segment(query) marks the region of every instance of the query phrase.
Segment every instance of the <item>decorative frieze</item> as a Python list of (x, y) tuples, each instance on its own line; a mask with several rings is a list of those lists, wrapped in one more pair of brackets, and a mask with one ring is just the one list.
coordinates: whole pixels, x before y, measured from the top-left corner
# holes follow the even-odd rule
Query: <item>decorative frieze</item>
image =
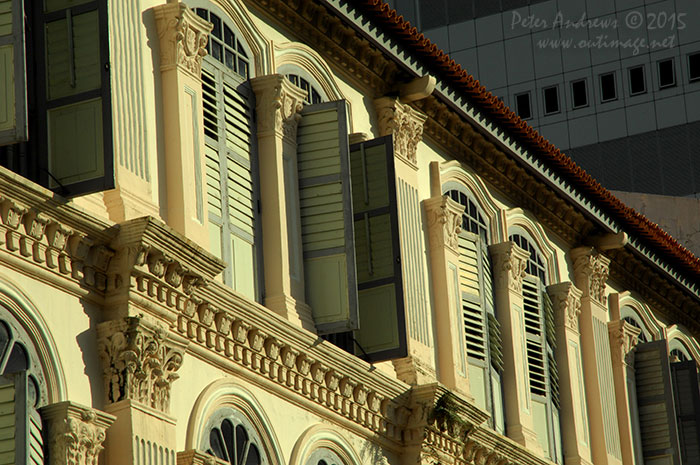
[(448, 195), (444, 195), (428, 199), (423, 202), (428, 222), (428, 227), (430, 246), (433, 250), (446, 246), (456, 253), (459, 253), (458, 238), (461, 231), (462, 218), (465, 207), (452, 200)]
[(497, 289), (509, 289), (517, 293), (522, 293), (522, 284), (529, 255), (529, 253), (521, 248), (511, 241), (507, 241), (489, 246), (489, 252), (492, 258), (493, 262), (494, 281), (496, 285)]
[(175, 1), (169, 1), (168, 3), (154, 7), (157, 29), (160, 42), (160, 70), (165, 71), (177, 67), (189, 73), (196, 78), (201, 80), (201, 68), (202, 58), (207, 55), (206, 45), (213, 26), (208, 22), (198, 16), (183, 3)]
[(280, 74), (273, 74), (255, 78), (250, 81), (256, 96), (256, 111), (258, 127), (258, 135), (263, 136), (271, 131), (277, 134), (281, 134), (284, 138), (295, 143), (298, 123), (301, 118), (301, 113), (306, 92), (293, 84), (284, 76)]
[(588, 247), (580, 247), (571, 250), (571, 257), (573, 262), (575, 279), (578, 288), (582, 290), (583, 297), (588, 297), (598, 302), (603, 306), (607, 306), (606, 286), (609, 270), (610, 259), (599, 253), (594, 248)]
[(106, 413), (68, 401), (49, 405), (41, 409), (42, 417), (46, 425), (49, 463), (53, 465), (98, 465), (98, 457), (103, 448), (103, 443), (106, 437), (106, 431), (115, 420), (115, 417)]
[(167, 330), (157, 325), (149, 323), (142, 317), (128, 317), (123, 319), (106, 322), (98, 325), (98, 349), (103, 368), (106, 403), (113, 403), (127, 399), (139, 402), (160, 411), (168, 413), (170, 406), (170, 391), (172, 383), (179, 377), (177, 373), (183, 362), (184, 352), (187, 343), (180, 337), (169, 334)]
[(427, 116), (408, 105), (400, 102), (398, 98), (392, 97), (382, 97), (374, 101), (380, 136), (393, 135), (395, 155), (417, 169), (417, 146), (421, 142), (423, 133), (423, 126), (426, 120)]
[(570, 282), (564, 282), (548, 286), (547, 291), (552, 301), (555, 318), (555, 323), (557, 328), (566, 327), (579, 334), (579, 316), (581, 312), (581, 300), (582, 292)]
[(610, 342), (610, 347), (613, 359), (616, 364), (622, 363), (626, 365), (633, 366), (634, 362), (634, 353), (632, 349), (637, 345), (641, 329), (634, 326), (624, 320), (608, 321), (608, 327)]

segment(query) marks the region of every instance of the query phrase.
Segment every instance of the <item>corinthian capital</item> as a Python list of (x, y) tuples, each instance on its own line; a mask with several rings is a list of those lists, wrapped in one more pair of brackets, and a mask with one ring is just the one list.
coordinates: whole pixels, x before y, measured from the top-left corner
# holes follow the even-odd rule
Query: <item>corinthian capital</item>
[(637, 344), (641, 329), (634, 326), (623, 320), (616, 320), (608, 323), (608, 327), (612, 357), (615, 362), (629, 365), (633, 365), (634, 361), (633, 358), (634, 354), (632, 350)]
[(393, 135), (395, 155), (407, 162), (412, 166), (417, 167), (417, 157), (416, 152), (418, 144), (422, 139), (423, 130), (423, 126), (427, 118), (426, 116), (408, 105), (399, 102), (398, 98), (385, 97), (374, 100), (378, 123), (380, 136)]
[(552, 301), (555, 315), (555, 323), (557, 327), (566, 327), (578, 333), (579, 329), (579, 316), (581, 309), (581, 300), (582, 292), (570, 282), (564, 282), (548, 286), (547, 291)]
[(103, 367), (106, 402), (112, 403), (127, 399), (139, 402), (165, 413), (169, 413), (171, 384), (179, 377), (177, 372), (182, 365), (186, 343), (159, 326), (146, 322), (142, 317), (128, 317), (123, 319), (106, 322), (98, 325), (98, 348)]
[(429, 198), (423, 202), (428, 222), (430, 245), (431, 249), (445, 246), (459, 254), (458, 238), (461, 231), (462, 217), (465, 207), (454, 201), (446, 195)]
[(184, 3), (175, 1), (154, 7), (155, 16), (160, 43), (160, 70), (164, 71), (177, 67), (189, 73), (197, 79), (201, 79), (201, 66), (202, 58), (208, 54), (206, 48), (209, 34), (213, 26), (190, 10)]
[(306, 92), (294, 85), (281, 74), (273, 74), (255, 78), (251, 80), (252, 87), (256, 95), (256, 113), (258, 124), (258, 133), (262, 135), (271, 130), (293, 141), (296, 141), (296, 132)]
[(42, 416), (47, 426), (47, 437), (49, 450), (50, 464), (97, 465), (99, 453), (102, 451), (107, 429), (114, 422), (115, 417), (106, 413), (68, 401), (57, 403), (41, 408)]
[(574, 272), (576, 284), (583, 292), (583, 297), (589, 297), (598, 302), (604, 306), (607, 304), (607, 297), (605, 293), (607, 280), (609, 272), (609, 267), (610, 259), (599, 253), (593, 248), (589, 247), (581, 247), (570, 250), (571, 256), (574, 266)]
[(511, 241), (506, 241), (501, 243), (489, 246), (489, 251), (493, 260), (493, 268), (495, 283), (498, 289), (509, 289), (522, 294), (522, 284), (529, 255), (529, 253), (521, 248)]

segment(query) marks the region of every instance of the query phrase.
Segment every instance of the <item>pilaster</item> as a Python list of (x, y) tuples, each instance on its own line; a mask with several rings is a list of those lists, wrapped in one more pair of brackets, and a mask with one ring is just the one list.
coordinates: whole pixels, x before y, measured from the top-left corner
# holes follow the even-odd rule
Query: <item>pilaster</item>
[[(297, 146), (296, 135), (305, 93), (282, 75), (272, 74), (251, 79), (252, 88), (256, 95), (256, 106), (261, 208), (263, 236), (265, 292), (265, 306), (302, 327), (313, 330), (314, 326), (310, 308), (305, 303), (302, 263), (290, 264), (290, 256), (301, 256), (301, 243), (290, 238), (301, 236), (297, 187), (295, 182), (297, 170)], [(296, 225), (296, 230), (290, 230), (291, 225)], [(295, 252), (289, 247), (298, 247)]]
[(580, 247), (571, 250), (570, 256), (574, 266), (575, 285), (582, 290), (580, 322), (581, 354), (582, 352), (586, 400), (590, 430), (591, 453), (594, 464), (608, 465), (621, 464), (622, 458), (616, 408), (615, 394), (610, 388), (613, 384), (610, 346), (607, 327), (608, 316), (606, 286), (610, 260), (592, 247)]
[(204, 139), (201, 72), (202, 59), (207, 53), (206, 46), (212, 26), (197, 15), (184, 4), (177, 1), (170, 0), (166, 3), (153, 8), (159, 37), (163, 127), (165, 155), (167, 204), (167, 223), (175, 229), (205, 247), (209, 246), (208, 223), (204, 198), (205, 182)]
[(541, 456), (543, 452), (533, 427), (533, 423), (526, 352), (522, 285), (529, 253), (510, 241), (488, 246), (492, 258), (495, 296), (495, 306), (499, 309), (497, 316), (502, 333), (504, 364), (503, 385), (511, 387), (504, 390), (506, 433), (512, 439)]
[(612, 365), (617, 413), (617, 420), (620, 433), (623, 464), (634, 464), (636, 453), (634, 441), (636, 423), (629, 403), (636, 404), (636, 398), (631, 398), (630, 394), (636, 390), (634, 379), (634, 348), (637, 344), (641, 330), (623, 320), (615, 320), (608, 323), (609, 334), (612, 357)]
[(104, 412), (68, 401), (47, 405), (40, 410), (46, 427), (46, 438), (50, 465), (98, 465), (98, 459), (106, 437), (106, 430), (114, 423), (115, 417)]
[(393, 135), (395, 156), (416, 171), (418, 167), (417, 148), (422, 139), (423, 129), (427, 116), (408, 105), (400, 102), (398, 97), (382, 97), (374, 101), (380, 136)]
[(440, 380), (447, 388), (459, 391), (467, 397), (471, 397), (469, 388), (467, 362), (463, 347), (463, 340), (461, 332), (461, 300), (459, 284), (459, 258), (458, 237), (461, 231), (461, 224), (464, 207), (451, 199), (446, 194), (424, 200), (423, 204), (427, 221), (430, 252), (430, 268), (432, 279), (434, 314), (436, 329), (436, 339), (440, 341), (440, 347), (437, 353)]
[(561, 413), (560, 418), (562, 433), (563, 449), (565, 453), (564, 460), (566, 465), (591, 465), (590, 441), (589, 437), (586, 402), (584, 388), (579, 327), (579, 317), (581, 309), (581, 300), (582, 292), (569, 281), (548, 286), (547, 291), (552, 301), (555, 319), (556, 345), (556, 351), (555, 355), (559, 376)]

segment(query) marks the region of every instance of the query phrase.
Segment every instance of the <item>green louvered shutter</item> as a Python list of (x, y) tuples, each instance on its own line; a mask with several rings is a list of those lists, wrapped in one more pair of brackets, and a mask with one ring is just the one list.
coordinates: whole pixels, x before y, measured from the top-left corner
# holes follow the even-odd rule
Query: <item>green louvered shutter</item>
[(65, 196), (73, 196), (114, 188), (108, 33), (107, 0), (88, 1), (74, 0), (45, 0), (43, 12), (37, 7), (35, 27), (39, 34), (39, 51), (46, 58), (38, 63), (39, 75), (45, 77), (45, 82), (38, 81), (37, 89), (42, 131), (40, 144), (47, 148), (48, 158), (40, 170), (46, 185)]
[(34, 463), (29, 461), (31, 456), (37, 454), (31, 454), (30, 437), (30, 410), (27, 397), (27, 385), (28, 381), (26, 372), (12, 374), (0, 375), (0, 465), (9, 465), (29, 463)]
[(26, 70), (25, 65), (24, 0), (0, 0), (0, 145), (4, 145), (27, 140)]
[(670, 363), (673, 385), (673, 391), (677, 417), (678, 431), (682, 460), (683, 464), (700, 464), (700, 391), (696, 364), (693, 360), (684, 362)]
[(358, 299), (356, 271), (352, 197), (351, 191), (347, 117), (347, 103), (343, 100), (305, 106), (298, 126), (297, 139), (297, 159), (303, 258), (307, 302), (311, 308), (318, 334), (338, 333), (358, 328)]
[(528, 369), (531, 394), (547, 397), (547, 379), (545, 355), (545, 341), (543, 336), (542, 299), (543, 294), (540, 290), (539, 278), (528, 275), (523, 279), (523, 294), (526, 346)]
[(353, 145), (350, 150), (354, 226), (359, 304), (360, 329), (355, 332), (355, 339), (360, 346), (356, 350), (357, 355), (371, 362), (386, 360), (406, 356), (407, 352), (403, 281), (401, 269), (397, 196), (392, 137), (387, 136)]
[(642, 444), (643, 456), (645, 463), (676, 465), (681, 464), (674, 403), (668, 355), (667, 341), (665, 339), (636, 345), (635, 349), (634, 362), (638, 410)]

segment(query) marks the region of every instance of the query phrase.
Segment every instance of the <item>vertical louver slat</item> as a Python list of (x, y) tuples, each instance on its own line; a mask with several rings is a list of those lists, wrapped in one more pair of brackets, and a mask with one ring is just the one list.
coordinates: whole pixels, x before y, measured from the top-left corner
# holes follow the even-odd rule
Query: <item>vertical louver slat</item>
[(549, 378), (551, 389), (551, 394), (552, 402), (556, 409), (560, 409), (560, 398), (559, 379), (559, 375), (558, 370), (554, 356), (553, 352), (548, 352), (548, 362)]
[(549, 295), (545, 292), (542, 293), (542, 298), (544, 314), (544, 320), (546, 340), (548, 344), (552, 349), (556, 348), (556, 338), (554, 320), (554, 313), (553, 304)]
[(683, 362), (671, 363), (671, 371), (674, 390), (674, 398), (678, 423), (678, 433), (681, 451), (682, 463), (687, 464), (700, 463), (700, 390), (696, 362), (691, 360)]
[(501, 332), (500, 328), (500, 324), (497, 319), (493, 314), (489, 313), (488, 315), (489, 337), (489, 348), (491, 360), (491, 364), (493, 367), (499, 374), (503, 372), (504, 367)]
[(545, 363), (543, 333), (541, 313), (541, 293), (539, 287), (539, 282), (537, 278), (529, 276), (524, 279), (523, 284), (524, 317), (525, 323), (527, 360), (530, 385), (530, 389), (533, 394), (543, 396), (547, 396), (547, 377)]

